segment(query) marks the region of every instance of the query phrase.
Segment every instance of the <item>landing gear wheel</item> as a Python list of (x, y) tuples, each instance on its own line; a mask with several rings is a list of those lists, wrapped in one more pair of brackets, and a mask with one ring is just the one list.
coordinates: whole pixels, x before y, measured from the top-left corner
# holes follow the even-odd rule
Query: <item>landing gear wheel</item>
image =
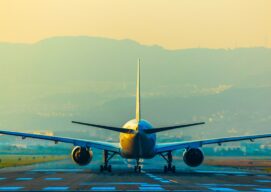
[(112, 166), (110, 165), (100, 165), (100, 172), (106, 171), (111, 172), (112, 172)]
[(176, 169), (176, 167), (172, 165), (172, 160), (173, 160), (172, 156), (172, 152), (170, 150), (166, 155), (162, 154), (159, 154), (167, 161), (167, 165), (164, 166), (164, 173), (170, 172), (175, 173)]
[(176, 167), (174, 166), (173, 165), (171, 169), (172, 173), (175, 173), (176, 171)]
[(137, 173), (141, 173), (140, 159), (136, 159), (136, 166), (134, 167), (134, 171)]
[(107, 172), (112, 172), (112, 166), (110, 164), (107, 169), (109, 171)]
[(167, 173), (168, 171), (168, 169), (166, 165), (164, 167), (164, 173)]
[(104, 170), (104, 166), (102, 165), (100, 165), (100, 172), (103, 172)]
[(176, 167), (171, 165), (165, 165), (164, 168), (164, 173), (170, 172), (175, 173), (176, 171)]
[(112, 167), (109, 163), (109, 160), (117, 153), (108, 153), (110, 152), (105, 150), (103, 156), (103, 165), (100, 166), (100, 171), (102, 172), (106, 170), (109, 172), (112, 172)]
[(141, 166), (138, 166), (138, 173), (141, 173)]
[(137, 173), (141, 173), (141, 166), (135, 166), (134, 169), (135, 172)]

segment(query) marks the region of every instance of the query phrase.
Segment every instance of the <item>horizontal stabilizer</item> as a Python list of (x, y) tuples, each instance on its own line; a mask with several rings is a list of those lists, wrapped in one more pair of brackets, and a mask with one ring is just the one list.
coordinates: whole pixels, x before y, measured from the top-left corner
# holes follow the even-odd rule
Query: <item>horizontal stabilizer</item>
[(74, 121), (72, 121), (72, 123), (84, 125), (89, 126), (100, 128), (109, 130), (118, 132), (127, 133), (134, 133), (134, 130), (132, 129), (123, 128), (119, 127), (114, 127), (101, 125), (86, 123)]
[(168, 127), (154, 128), (144, 130), (144, 132), (148, 134), (160, 132), (169, 130), (174, 129), (187, 127), (194, 126), (198, 125), (205, 124), (205, 122), (198, 122), (200, 123), (187, 124), (172, 126)]

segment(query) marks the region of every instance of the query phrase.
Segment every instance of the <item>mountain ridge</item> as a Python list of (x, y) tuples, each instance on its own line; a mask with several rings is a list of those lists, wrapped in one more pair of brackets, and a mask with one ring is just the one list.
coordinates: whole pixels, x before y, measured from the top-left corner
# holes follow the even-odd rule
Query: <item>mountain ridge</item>
[[(143, 115), (156, 125), (168, 125), (172, 122), (177, 123), (195, 121), (208, 121), (207, 127), (199, 131), (195, 137), (211, 131), (217, 136), (221, 134), (227, 135), (229, 130), (236, 129), (238, 134), (268, 131), (271, 124), (270, 105), (267, 99), (271, 97), (270, 89), (271, 85), (271, 48), (209, 49), (200, 48), (181, 50), (167, 50), (157, 46), (145, 46), (129, 40), (110, 40), (101, 38), (77, 37), (57, 37), (41, 41), (37, 44), (17, 45), (0, 43), (0, 84), (1, 88), (0, 101), (0, 128), (18, 130), (49, 130), (54, 132), (67, 130), (79, 133), (83, 128), (75, 129), (70, 120), (89, 120), (93, 123), (100, 123), (118, 125), (129, 119), (134, 117), (134, 104), (137, 58), (142, 58), (141, 72)], [(98, 131), (92, 129), (88, 131), (90, 135), (98, 133)], [(252, 130), (255, 126), (263, 128), (259, 130)], [(179, 134), (170, 131), (169, 135)], [(184, 131), (189, 133), (190, 129)]]

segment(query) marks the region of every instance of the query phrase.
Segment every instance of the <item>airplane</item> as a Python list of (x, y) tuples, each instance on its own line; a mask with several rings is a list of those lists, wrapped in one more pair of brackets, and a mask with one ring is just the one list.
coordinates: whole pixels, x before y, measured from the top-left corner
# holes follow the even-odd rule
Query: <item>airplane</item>
[(176, 168), (173, 164), (172, 152), (178, 150), (184, 150), (183, 157), (185, 164), (191, 167), (196, 167), (202, 164), (204, 160), (204, 155), (201, 148), (206, 145), (213, 144), (221, 145), (222, 143), (238, 141), (244, 140), (248, 140), (252, 142), (256, 139), (271, 137), (271, 134), (265, 134), (245, 136), (240, 136), (219, 138), (187, 141), (163, 143), (156, 143), (156, 133), (167, 131), (174, 129), (195, 126), (205, 124), (201, 122), (186, 124), (155, 128), (148, 121), (141, 118), (140, 91), (140, 61), (139, 59), (137, 70), (136, 102), (136, 117), (126, 123), (121, 127), (117, 127), (94, 124), (75, 121), (72, 121), (72, 123), (104, 129), (119, 132), (120, 134), (119, 143), (106, 142), (102, 141), (86, 140), (75, 138), (52, 136), (29, 133), (8, 131), (0, 130), (0, 134), (18, 136), (23, 139), (27, 138), (31, 138), (52, 141), (56, 144), (60, 142), (65, 143), (69, 143), (74, 145), (73, 149), (71, 153), (71, 157), (75, 163), (81, 166), (88, 165), (91, 161), (93, 157), (92, 147), (103, 151), (103, 163), (100, 167), (100, 172), (105, 171), (112, 172), (112, 166), (108, 163), (115, 155), (119, 155), (123, 158), (136, 160), (136, 164), (134, 167), (134, 172), (141, 173), (140, 159), (150, 159), (158, 155), (160, 155), (167, 163), (164, 167), (164, 172), (175, 172)]

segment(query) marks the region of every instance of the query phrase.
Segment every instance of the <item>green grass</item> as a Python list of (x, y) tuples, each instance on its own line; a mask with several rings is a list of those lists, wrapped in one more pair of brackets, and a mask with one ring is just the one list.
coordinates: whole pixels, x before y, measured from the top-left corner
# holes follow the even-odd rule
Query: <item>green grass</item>
[(31, 165), (32, 164), (46, 162), (52, 161), (61, 160), (68, 158), (68, 156), (64, 155), (1, 155), (0, 158), (0, 168), (11, 167), (27, 165)]

